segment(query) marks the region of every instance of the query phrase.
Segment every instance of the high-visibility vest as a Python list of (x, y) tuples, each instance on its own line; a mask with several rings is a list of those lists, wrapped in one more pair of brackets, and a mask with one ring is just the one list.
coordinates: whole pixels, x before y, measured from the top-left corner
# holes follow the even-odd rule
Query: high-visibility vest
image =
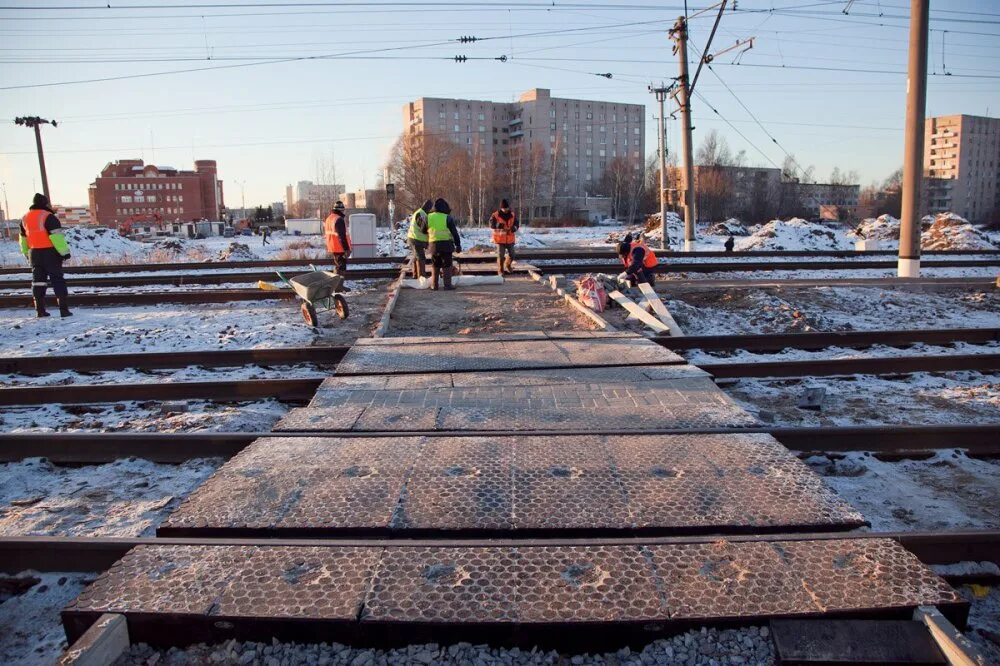
[(492, 234), (494, 243), (499, 244), (515, 244), (515, 233), (513, 230), (516, 218), (512, 212), (510, 218), (506, 220), (501, 217), (498, 212), (493, 212), (492, 219), (496, 222), (500, 228), (493, 229)]
[(437, 212), (433, 212), (428, 215), (428, 234), (429, 242), (433, 243), (454, 240), (447, 224), (448, 214)]
[(421, 216), (426, 216), (427, 214), (422, 208), (417, 210), (411, 215), (408, 233), (408, 238), (423, 242), (428, 242), (428, 235), (420, 231), (418, 225), (418, 221)]
[(48, 232), (45, 227), (45, 223), (48, 217), (51, 213), (46, 210), (35, 209), (29, 211), (22, 219), (22, 223), (25, 229), (27, 237), (27, 242), (30, 249), (34, 249), (53, 248), (54, 246)]
[(653, 251), (642, 241), (633, 241), (630, 246), (628, 255), (622, 258), (623, 264), (627, 267), (634, 250), (638, 247), (642, 249), (644, 253), (642, 265), (645, 269), (650, 269), (658, 265), (658, 261)]
[[(327, 250), (331, 253), (338, 254), (345, 253), (346, 251), (341, 242), (340, 236), (336, 231), (336, 222), (345, 216), (332, 213), (324, 220), (324, 232), (326, 239)], [(350, 237), (349, 230), (345, 229), (348, 242), (350, 245)]]

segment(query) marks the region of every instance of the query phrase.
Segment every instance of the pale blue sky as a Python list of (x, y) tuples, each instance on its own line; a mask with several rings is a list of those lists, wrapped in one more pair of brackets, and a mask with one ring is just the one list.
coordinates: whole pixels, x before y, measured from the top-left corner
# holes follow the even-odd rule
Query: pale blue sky
[[(57, 118), (60, 127), (43, 129), (50, 185), (56, 203), (86, 204), (86, 187), (108, 160), (137, 157), (180, 168), (192, 168), (193, 159), (217, 159), (229, 206), (240, 205), (240, 181), (245, 181), (247, 205), (283, 200), (285, 184), (316, 177), (316, 162), (335, 153), (338, 179), (350, 188), (373, 185), (394, 137), (401, 131), (402, 104), (419, 96), (468, 97), (503, 101), (533, 87), (550, 88), (555, 96), (646, 104), (648, 149), (655, 150), (654, 100), (646, 84), (676, 76), (677, 64), (665, 31), (683, 10), (683, 0), (658, 3), (648, 0), (511, 3), (473, 2), (276, 3), (185, 0), (129, 1), (130, 8), (71, 10), (106, 2), (4, 0), (0, 5), (0, 173), (13, 214), (19, 214), (40, 187), (32, 132), (11, 122), (18, 114)], [(733, 149), (746, 149), (750, 163), (780, 164), (785, 154), (751, 118), (748, 108), (778, 142), (824, 180), (835, 166), (859, 171), (862, 183), (883, 178), (901, 163), (908, 15), (907, 0), (836, 2), (817, 0), (739, 0), (739, 11), (725, 13), (712, 51), (724, 50), (738, 38), (756, 37), (755, 46), (734, 64), (735, 51), (718, 57), (714, 69), (748, 109), (744, 109), (711, 71), (703, 70), (694, 105), (696, 145), (709, 129), (718, 129)], [(929, 77), (928, 115), (1000, 113), (1000, 4), (994, 0), (932, 0), (930, 72), (953, 74)], [(112, 81), (26, 88), (22, 86), (353, 52), (370, 51), (358, 58), (299, 60)], [(715, 12), (692, 19), (692, 44), (704, 46)], [(668, 123), (669, 151), (678, 148), (677, 122)], [(448, 43), (465, 35), (496, 38), (472, 44)], [(708, 107), (706, 100), (747, 137), (741, 137)], [(449, 59), (458, 54), (487, 59), (457, 64)], [(691, 14), (709, 3), (690, 2)], [(612, 72), (611, 81), (594, 74)]]

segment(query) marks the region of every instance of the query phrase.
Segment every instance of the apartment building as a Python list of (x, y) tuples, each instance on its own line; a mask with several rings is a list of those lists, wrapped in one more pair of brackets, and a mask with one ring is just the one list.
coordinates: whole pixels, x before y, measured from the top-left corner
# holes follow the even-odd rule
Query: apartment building
[(218, 179), (216, 160), (196, 160), (194, 171), (180, 170), (173, 167), (146, 164), (140, 159), (127, 159), (108, 163), (89, 187), (90, 211), (98, 224), (116, 227), (128, 221), (220, 220), (224, 206), (222, 181)]
[[(305, 202), (309, 208), (309, 212), (313, 212), (313, 209), (322, 210), (329, 209), (335, 201), (339, 199), (346, 189), (343, 184), (317, 184), (311, 181), (300, 181), (294, 186), (286, 185), (286, 199), (285, 203), (287, 210), (294, 210), (299, 202)], [(303, 214), (307, 211), (299, 211), (299, 214)]]
[(629, 159), (637, 173), (642, 173), (645, 153), (645, 105), (551, 97), (549, 89), (536, 88), (523, 93), (517, 101), (508, 103), (477, 100), (441, 98), (419, 98), (403, 107), (404, 133), (410, 136), (436, 136), (465, 147), (469, 152), (503, 168), (515, 168), (522, 156), (541, 155), (548, 165), (554, 165), (555, 178), (549, 170), (549, 178), (556, 183), (557, 196), (579, 197), (595, 193), (609, 163), (617, 158)]
[(975, 223), (989, 222), (1000, 210), (1000, 118), (995, 118), (965, 115), (953, 115), (929, 118), (925, 121), (924, 172), (924, 205), (927, 213), (953, 212)]

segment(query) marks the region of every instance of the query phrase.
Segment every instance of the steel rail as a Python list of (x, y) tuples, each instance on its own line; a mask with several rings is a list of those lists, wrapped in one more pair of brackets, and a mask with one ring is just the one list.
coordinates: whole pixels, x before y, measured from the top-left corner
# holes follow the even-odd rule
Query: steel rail
[(279, 366), (301, 364), (336, 365), (348, 351), (349, 346), (312, 346), (263, 349), (211, 350), (199, 351), (46, 356), (34, 357), (0, 357), (0, 373), (25, 374), (38, 374), (67, 371), (101, 371), (131, 368), (142, 370), (181, 368), (190, 366), (209, 367), (233, 367), (250, 365)]
[[(250, 283), (277, 279), (274, 271), (252, 271), (208, 274), (184, 274), (108, 277), (70, 278), (66, 282), (70, 288), (127, 287), (136, 286), (167, 285), (175, 286)], [(829, 270), (842, 271), (896, 268), (896, 262), (871, 261), (843, 263), (829, 262), (790, 261), (758, 263), (742, 262), (708, 263), (662, 263), (653, 270), (661, 274), (733, 272), (766, 272), (782, 270)], [(619, 263), (593, 264), (535, 264), (538, 268), (551, 272), (577, 273), (590, 271), (605, 272), (617, 272), (621, 267)], [(963, 267), (987, 267), (1000, 266), (1000, 258), (975, 260), (928, 260), (921, 264), (928, 268)], [(349, 269), (346, 274), (347, 279), (376, 279), (397, 277), (399, 271), (398, 267), (379, 269)], [(21, 279), (0, 280), (0, 289), (18, 289), (29, 285), (31, 279), (26, 277)], [(295, 276), (308, 272), (301, 270), (284, 271), (286, 276)], [(466, 271), (477, 271), (476, 266)]]
[[(108, 569), (135, 546), (197, 545), (275, 547), (337, 547), (456, 548), (503, 546), (515, 547), (550, 546), (555, 547), (682, 544), (715, 543), (720, 537), (716, 535), (703, 536), (641, 537), (546, 538), (470, 539), (456, 538), (425, 540), (335, 538), (313, 539), (184, 538), (176, 537), (88, 537), (10, 536), (0, 537), (0, 572), (12, 574), (31, 569), (40, 572), (99, 572)], [(943, 531), (833, 532), (773, 534), (726, 535), (725, 540), (735, 542), (803, 541), (855, 539), (893, 539), (911, 552), (926, 565), (949, 564), (965, 561), (993, 562), (1000, 564), (1000, 530), (951, 530)]]
[[(247, 268), (273, 268), (316, 265), (325, 265), (329, 262), (325, 256), (316, 258), (236, 261), (90, 265), (86, 266), (70, 265), (65, 268), (66, 274), (98, 274), (103, 273), (173, 271), (185, 269), (196, 270)], [(657, 256), (665, 258), (712, 258), (759, 257), (766, 258), (799, 257), (863, 258), (873, 256), (896, 256), (896, 250), (877, 250), (871, 251), (837, 250), (814, 251), (800, 250), (754, 250), (734, 254), (721, 251), (706, 251), (684, 252), (656, 250)], [(615, 259), (615, 253), (611, 250), (519, 250), (518, 254), (525, 260), (596, 259)], [(925, 256), (985, 256), (1000, 255), (1000, 249), (980, 250), (937, 250), (921, 252)], [(367, 258), (351, 258), (351, 264), (364, 265), (384, 263), (401, 263), (409, 259), (403, 256), (388, 256)], [(466, 262), (494, 262), (497, 255), (490, 253), (477, 254), (465, 254), (460, 258)], [(29, 272), (30, 268), (26, 266), (7, 266), (0, 268), (0, 274), (17, 274)]]
[[(139, 400), (205, 399), (223, 401), (234, 401), (265, 398), (284, 400), (308, 400), (323, 381), (320, 377), (283, 379), (220, 380), (201, 382), (155, 382), (122, 384), (74, 384), (51, 386), (19, 386), (0, 389), (0, 405), (77, 404)], [(855, 359), (832, 359), (757, 363), (705, 364), (699, 366), (717, 378), (826, 376), (856, 374), (872, 374), (876, 375), (970, 370), (988, 372), (1000, 369), (1000, 354), (973, 354), (967, 355), (881, 357)], [(549, 366), (519, 369), (552, 369), (566, 366), (555, 363)]]
[(964, 328), (960, 329), (934, 329), (781, 333), (738, 335), (663, 337), (652, 338), (655, 342), (674, 351), (697, 349), (708, 351), (737, 350), (758, 351), (779, 351), (785, 349), (818, 350), (833, 347), (860, 349), (875, 345), (896, 346), (907, 346), (920, 343), (938, 345), (944, 345), (959, 342), (978, 344), (1000, 341), (1000, 328)]
[[(58, 464), (100, 464), (132, 456), (162, 463), (177, 463), (200, 457), (231, 457), (256, 440), (263, 437), (286, 438), (319, 437), (344, 439), (349, 438), (491, 436), (499, 433), (486, 431), (442, 431), (403, 432), (381, 431), (350, 431), (331, 433), (309, 432), (228, 432), (164, 433), (133, 432), (13, 433), (0, 434), (0, 462), (11, 462), (33, 457), (44, 457)], [(886, 460), (921, 457), (942, 449), (961, 449), (976, 457), (1000, 457), (1000, 423), (973, 425), (895, 425), (798, 427), (764, 426), (747, 428), (667, 429), (644, 431), (636, 435), (744, 434), (769, 433), (790, 450), (808, 453), (836, 453), (852, 451), (869, 451)], [(520, 437), (591, 435), (621, 435), (619, 430), (602, 431), (534, 431), (518, 433)]]
[[(73, 306), (138, 306), (168, 304), (204, 304), (243, 301), (274, 301), (295, 299), (295, 294), (290, 290), (280, 290), (270, 291), (255, 289), (230, 289), (186, 291), (133, 292), (129, 291), (97, 293), (75, 293), (71, 294)], [(33, 302), (32, 295), (27, 294), (0, 295), (0, 308), (31, 308)], [(50, 294), (46, 299), (47, 305), (56, 306), (55, 297)]]

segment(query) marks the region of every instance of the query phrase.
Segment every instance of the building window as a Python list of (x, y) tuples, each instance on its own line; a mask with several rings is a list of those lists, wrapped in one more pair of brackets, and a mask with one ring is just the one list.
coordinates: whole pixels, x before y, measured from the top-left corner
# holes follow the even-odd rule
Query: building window
[(131, 203), (133, 198), (129, 195), (122, 195), (121, 198), (121, 202), (124, 203)]
[(478, 128), (478, 131), (481, 132), (481, 133), (486, 131), (486, 130), (485, 126), (480, 125)]
[(149, 196), (145, 198), (148, 203), (155, 203), (158, 197), (154, 196)]
[(443, 111), (439, 111), (438, 115), (439, 119), (443, 119), (446, 117), (446, 113)]
[(586, 115), (586, 119), (588, 120), (592, 120), (593, 118), (593, 114), (590, 112), (589, 111)]
[(456, 132), (460, 132), (460, 125), (457, 125), (457, 124), (453, 126), (453, 131)]
[(478, 114), (478, 119), (479, 121), (483, 121), (485, 120), (485, 116), (483, 113), (479, 113), (481, 114)]
[(633, 128), (633, 133), (634, 135), (638, 135), (640, 134), (640, 130), (637, 126), (636, 128)]

